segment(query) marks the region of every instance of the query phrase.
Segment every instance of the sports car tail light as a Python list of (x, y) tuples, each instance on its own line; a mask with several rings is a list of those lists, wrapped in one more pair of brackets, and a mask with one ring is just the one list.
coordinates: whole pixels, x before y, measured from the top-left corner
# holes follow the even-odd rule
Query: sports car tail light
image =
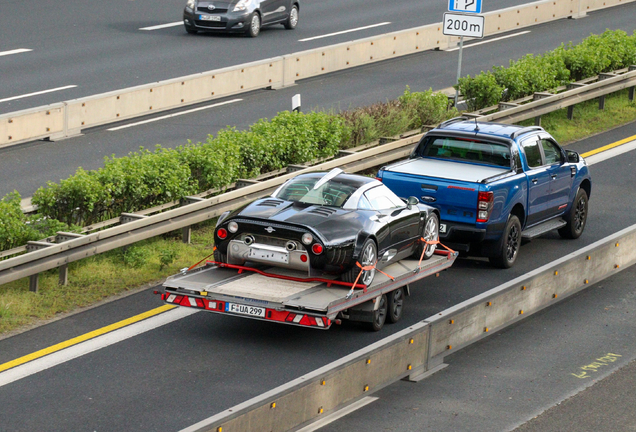
[(220, 228), (217, 232), (217, 234), (220, 239), (226, 239), (228, 234), (226, 229), (224, 228)]
[(313, 238), (312, 234), (308, 233), (304, 233), (302, 237), (302, 242), (306, 245), (312, 244)]
[(300, 260), (304, 263), (305, 261), (306, 263), (308, 259), (307, 255), (304, 254), (300, 256)]
[(228, 230), (232, 233), (236, 233), (238, 230), (238, 226), (237, 222), (233, 221), (231, 221), (228, 225)]
[(478, 192), (477, 217), (477, 222), (487, 222), (491, 214), (493, 207), (493, 201), (494, 199), (492, 190), (491, 192)]
[(323, 251), (323, 247), (321, 244), (315, 243), (312, 247), (312, 252), (317, 255), (320, 255)]

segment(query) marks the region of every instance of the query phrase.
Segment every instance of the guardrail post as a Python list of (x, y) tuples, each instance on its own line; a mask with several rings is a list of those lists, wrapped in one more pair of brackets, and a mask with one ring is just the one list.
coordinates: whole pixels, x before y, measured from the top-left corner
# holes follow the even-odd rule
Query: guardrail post
[[(616, 74), (612, 73), (600, 73), (598, 77), (599, 82), (600, 81), (617, 76)], [(599, 97), (599, 110), (604, 110), (605, 100), (605, 95), (603, 95)]]
[(39, 273), (37, 274), (31, 275), (29, 281), (29, 288), (30, 292), (38, 293), (39, 277)]
[(63, 264), (59, 269), (59, 285), (64, 286), (68, 285), (68, 264)]
[[(191, 239), (192, 227), (191, 225), (182, 228), (182, 242), (186, 244), (191, 244)], [(192, 204), (197, 202), (204, 201), (204, 199), (196, 196), (187, 196), (181, 199), (181, 206), (185, 205)]]
[[(553, 96), (553, 94), (552, 93), (544, 92), (535, 92), (533, 96), (533, 100), (539, 100)], [(541, 124), (541, 115), (535, 117), (535, 126), (540, 126)]]
[[(629, 88), (629, 94), (628, 98), (630, 102), (633, 102), (634, 100), (634, 94), (636, 86), (633, 86)], [(630, 65), (628, 69), (629, 72), (636, 70), (636, 65)]]
[[(575, 83), (571, 83), (567, 85), (567, 90), (571, 90), (577, 88), (583, 87), (587, 84)], [(573, 114), (575, 105), (571, 105), (568, 107), (567, 116), (568, 120), (572, 120), (573, 118)]]
[(121, 213), (120, 218), (120, 223), (123, 224), (131, 222), (138, 220), (147, 218), (149, 216), (130, 213)]
[(501, 111), (508, 109), (514, 108), (519, 106), (520, 105), (515, 103), (509, 102), (501, 102), (498, 104), (498, 108), (500, 112)]

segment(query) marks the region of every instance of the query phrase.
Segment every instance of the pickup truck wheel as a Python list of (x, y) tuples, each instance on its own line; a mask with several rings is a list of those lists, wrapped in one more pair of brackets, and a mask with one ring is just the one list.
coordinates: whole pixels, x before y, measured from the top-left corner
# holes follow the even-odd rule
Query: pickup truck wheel
[(507, 224), (506, 224), (500, 245), (500, 249), (496, 255), (489, 258), (491, 264), (501, 268), (509, 268), (513, 266), (517, 257), (521, 242), (521, 225), (518, 217), (514, 215), (510, 215)]
[(588, 212), (588, 197), (586, 191), (580, 188), (571, 206), (567, 224), (558, 230), (559, 234), (562, 238), (573, 239), (579, 238), (585, 228)]
[[(377, 247), (373, 239), (368, 238), (364, 243), (359, 261), (362, 266), (376, 265), (377, 260)], [(355, 264), (351, 269), (341, 275), (341, 279), (345, 282), (354, 283), (360, 272), (360, 268)], [(375, 275), (375, 269), (364, 271), (357, 282), (367, 286), (371, 285)]]
[[(431, 213), (427, 220), (422, 233), (423, 238), (428, 241), (437, 241), (439, 238), (439, 219), (435, 213)], [(424, 250), (423, 260), (427, 260), (432, 257), (436, 249), (436, 244), (428, 245), (420, 240), (414, 252), (413, 257), (418, 260), (422, 257), (422, 253)]]
[(404, 303), (404, 292), (403, 288), (399, 288), (387, 294), (388, 302), (388, 311), (387, 318), (390, 323), (395, 323), (399, 321), (402, 315)]
[(382, 295), (380, 299), (380, 303), (378, 309), (374, 311), (373, 316), (373, 320), (370, 324), (370, 329), (373, 331), (377, 331), (381, 330), (386, 320), (387, 316), (388, 303), (386, 295)]
[(214, 252), (214, 261), (217, 262), (223, 263), (227, 263), (227, 256), (228, 255), (224, 254), (217, 249), (215, 249)]

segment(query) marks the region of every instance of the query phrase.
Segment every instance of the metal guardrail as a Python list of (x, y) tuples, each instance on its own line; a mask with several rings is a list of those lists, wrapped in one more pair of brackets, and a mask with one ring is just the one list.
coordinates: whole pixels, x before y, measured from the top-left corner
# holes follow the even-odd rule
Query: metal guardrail
[[(250, 201), (267, 195), (286, 180), (300, 173), (325, 170), (338, 166), (351, 172), (355, 172), (370, 168), (408, 156), (412, 146), (423, 135), (419, 134), (411, 137), (350, 154), (344, 150), (345, 156), (310, 167), (294, 167), (297, 171), (263, 181), (245, 180), (245, 187), (207, 199), (195, 197), (190, 204), (175, 209), (176, 202), (131, 214), (125, 214), (116, 219), (85, 228), (86, 232), (116, 223), (120, 225), (74, 238), (63, 234), (46, 240), (55, 242), (30, 242), (26, 246), (0, 253), (0, 257), (20, 252), (26, 249), (29, 253), (0, 261), (0, 285), (26, 277), (31, 277), (30, 289), (37, 292), (39, 272), (60, 267), (60, 283), (65, 284), (68, 278), (67, 269), (68, 263), (179, 229), (184, 229), (184, 238), (189, 238), (190, 226), (218, 216), (224, 211), (232, 209)], [(627, 69), (599, 76), (596, 83), (589, 78), (585, 80), (588, 84), (577, 84), (571, 89), (552, 95), (541, 93), (539, 99), (508, 109), (491, 114), (473, 113), (468, 115), (483, 121), (495, 121), (511, 123), (534, 117), (627, 88), (633, 88), (636, 84), (636, 66)], [(156, 210), (166, 210), (158, 214), (146, 216)], [(264, 178), (277, 173), (269, 173), (260, 178)]]
[(444, 357), (459, 350), (568, 297), (636, 263), (636, 224), (607, 238), (437, 314), (404, 330), (299, 378), (211, 417), (181, 431), (184, 432), (259, 432), (264, 430), (278, 432), (293, 430), (306, 426), (401, 379), (418, 381), (445, 367)]
[[(297, 80), (303, 79), (433, 49), (447, 49), (455, 45), (459, 38), (443, 36), (442, 23), (428, 25), (254, 62), (110, 92), (17, 112), (0, 115), (0, 147), (46, 138), (55, 139), (77, 135), (84, 129), (168, 110), (262, 88), (278, 88), (291, 85)], [(636, 0), (544, 0), (486, 13), (484, 36), (488, 36), (569, 17), (581, 17), (590, 11), (632, 2)]]

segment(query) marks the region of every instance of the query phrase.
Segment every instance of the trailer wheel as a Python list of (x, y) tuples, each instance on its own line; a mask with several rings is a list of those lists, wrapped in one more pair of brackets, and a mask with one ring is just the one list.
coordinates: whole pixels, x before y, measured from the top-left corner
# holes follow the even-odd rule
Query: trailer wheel
[(387, 314), (387, 309), (388, 303), (386, 295), (382, 295), (380, 299), (380, 304), (377, 310), (374, 311), (373, 316), (373, 320), (370, 324), (370, 329), (373, 331), (377, 331), (381, 330), (386, 320)]
[(404, 301), (404, 292), (403, 288), (399, 288), (387, 294), (388, 300), (388, 309), (387, 318), (390, 323), (395, 323), (399, 321), (402, 316)]

